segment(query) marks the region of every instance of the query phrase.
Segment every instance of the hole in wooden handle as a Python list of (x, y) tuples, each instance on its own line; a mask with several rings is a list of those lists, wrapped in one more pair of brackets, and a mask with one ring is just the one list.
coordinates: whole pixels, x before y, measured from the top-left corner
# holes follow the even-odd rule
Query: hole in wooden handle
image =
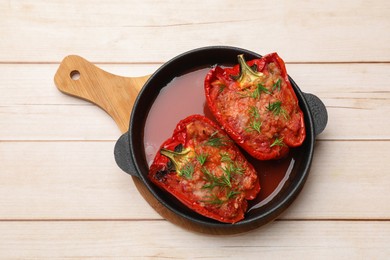
[(80, 72), (78, 70), (74, 70), (70, 72), (70, 76), (72, 80), (76, 80), (80, 79)]

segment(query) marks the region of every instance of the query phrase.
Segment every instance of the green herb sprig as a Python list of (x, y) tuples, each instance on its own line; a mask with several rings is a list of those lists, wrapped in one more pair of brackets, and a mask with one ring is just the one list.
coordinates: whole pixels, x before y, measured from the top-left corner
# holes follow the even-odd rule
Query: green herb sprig
[(282, 114), (285, 119), (287, 120), (288, 118), (288, 114), (286, 110), (282, 107), (282, 102), (278, 100), (278, 101), (273, 102), (268, 104), (268, 106), (266, 106), (266, 109), (271, 112), (275, 115), (278, 115)]
[(270, 147), (279, 146), (285, 146), (284, 141), (283, 143), (283, 138), (276, 138), (272, 144), (271, 143)]
[(236, 174), (241, 175), (244, 173), (245, 169), (240, 164), (236, 162), (231, 162), (233, 163), (228, 163), (225, 167), (221, 167), (221, 168), (225, 174), (229, 179), (230, 181), (232, 174)]
[(200, 153), (202, 154), (197, 154), (196, 157), (197, 161), (201, 164), (199, 165), (202, 165), (202, 167), (207, 160), (208, 156), (208, 154)]
[(256, 99), (260, 98), (261, 94), (261, 93), (265, 92), (263, 93), (271, 94), (271, 92), (263, 85), (259, 83), (256, 88), (252, 93), (252, 97)]
[(227, 152), (222, 152), (220, 153), (221, 159), (220, 158), (221, 162), (231, 162), (232, 160), (229, 153)]
[(189, 162), (190, 163), (185, 164), (183, 168), (181, 169), (180, 174), (184, 176), (187, 179), (192, 179), (192, 178), (194, 171), (194, 166), (193, 164)]
[(227, 195), (227, 198), (228, 200), (233, 198), (237, 195), (241, 193), (240, 191), (230, 190)]
[(224, 174), (221, 176), (219, 177), (215, 176), (211, 171), (204, 167), (202, 169), (203, 174), (204, 172), (205, 179), (207, 182), (202, 188), (208, 189), (212, 189), (215, 187), (231, 187), (230, 176), (228, 176)]
[(249, 110), (249, 114), (251, 118), (249, 122), (249, 126), (244, 130), (248, 132), (255, 131), (261, 134), (261, 129), (262, 123), (260, 120), (260, 113), (257, 107), (255, 106), (251, 106)]
[(213, 194), (209, 196), (206, 196), (207, 200), (202, 200), (201, 202), (213, 205), (217, 205), (220, 206), (225, 202), (226, 202), (225, 200), (221, 200), (217, 195)]
[(224, 200), (218, 197), (217, 195), (213, 194), (209, 196), (207, 196), (205, 197), (209, 199), (207, 200), (203, 200), (201, 201), (208, 204), (217, 205), (219, 206), (233, 198), (237, 195), (241, 193), (241, 192), (233, 190), (229, 190), (226, 195), (226, 200)]
[(272, 92), (276, 89), (278, 89), (279, 92), (281, 89), (281, 84), (282, 82), (280, 78), (273, 84), (272, 91)]
[(258, 99), (260, 98), (262, 93), (271, 94), (271, 93), (265, 86), (260, 83), (259, 83), (253, 91), (251, 91), (248, 89), (245, 90), (244, 93), (240, 93), (241, 97), (249, 97), (254, 99)]
[(226, 146), (228, 144), (229, 140), (223, 137), (220, 137), (216, 136), (218, 132), (219, 131), (215, 131), (215, 132), (211, 134), (209, 138), (206, 142), (205, 144), (214, 147), (219, 147)]

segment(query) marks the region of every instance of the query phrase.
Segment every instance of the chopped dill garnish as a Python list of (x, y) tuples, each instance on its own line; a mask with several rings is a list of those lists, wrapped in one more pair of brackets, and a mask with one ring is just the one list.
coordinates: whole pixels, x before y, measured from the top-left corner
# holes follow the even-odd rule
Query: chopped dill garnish
[(229, 171), (230, 173), (234, 173), (240, 175), (242, 175), (245, 171), (245, 169), (241, 163), (237, 161), (233, 161), (228, 153), (220, 153), (221, 157), (221, 162), (225, 162), (227, 166), (224, 168), (220, 168), (225, 171)]
[(216, 194), (212, 194), (208, 196), (204, 196), (209, 200), (202, 200), (201, 202), (207, 203), (208, 204), (217, 205), (221, 205), (226, 202), (233, 198), (237, 195), (241, 193), (241, 192), (233, 190), (229, 190), (226, 195), (226, 199), (222, 199), (217, 196)]
[[(245, 169), (242, 164), (231, 159), (228, 153), (224, 152), (225, 153), (220, 153), (221, 157), (221, 161), (226, 162), (220, 168), (223, 172), (220, 176), (216, 176), (213, 171), (203, 166), (201, 170), (204, 175), (202, 179), (206, 182), (202, 187), (202, 189), (208, 189), (211, 195), (205, 196), (208, 200), (203, 200), (202, 202), (215, 205), (219, 205), (224, 203), (235, 197), (237, 195), (241, 193), (232, 188), (234, 183), (234, 175), (241, 175), (244, 173)], [(226, 194), (221, 196), (215, 194), (220, 194), (221, 190)], [(213, 190), (218, 186), (218, 190)]]
[(251, 116), (252, 117), (256, 119), (260, 118), (260, 113), (258, 107), (254, 106), (251, 106), (249, 109), (249, 113)]
[(225, 167), (221, 167), (221, 168), (224, 173), (224, 175), (220, 177), (221, 179), (227, 186), (232, 187), (231, 182), (232, 177), (233, 179), (233, 174), (241, 175), (244, 173), (245, 169), (240, 163), (236, 162), (230, 162), (232, 163), (228, 163)]
[(272, 91), (275, 91), (273, 90), (278, 89), (279, 92), (281, 89), (281, 82), (282, 82), (280, 78), (273, 84)]
[(237, 195), (241, 193), (242, 192), (231, 190), (230, 190), (227, 195), (227, 198), (228, 200), (235, 197)]
[(225, 152), (224, 153), (220, 153), (221, 158), (221, 162), (231, 162), (232, 160), (229, 154), (230, 153)]
[(222, 137), (218, 137), (215, 135), (219, 132), (217, 131), (215, 131), (215, 132), (211, 134), (209, 139), (207, 140), (205, 144), (214, 147), (219, 147), (227, 145), (228, 140), (226, 138)]
[(275, 114), (279, 114), (281, 109), (282, 102), (280, 101), (274, 101), (276, 102), (269, 103), (267, 107), (266, 107), (268, 111), (273, 112)]
[(230, 179), (230, 175), (229, 177), (225, 176), (225, 174), (219, 177), (216, 176), (206, 168), (204, 166), (202, 169), (203, 174), (204, 172), (205, 179), (208, 183), (204, 184), (202, 188), (207, 189), (212, 189), (217, 186), (222, 187), (231, 187)]
[(262, 92), (269, 94), (271, 94), (271, 92), (263, 85), (259, 83), (256, 88), (252, 93), (252, 98), (256, 99), (260, 97)]
[(224, 92), (223, 91), (226, 87), (226, 85), (222, 84), (220, 84), (219, 87), (218, 93)]
[(226, 185), (224, 186), (232, 187), (231, 180), (232, 168), (231, 170), (230, 164), (229, 166), (223, 167), (220, 168), (223, 170), (224, 174), (220, 177), (219, 176), (220, 181)]
[(282, 114), (285, 119), (287, 120), (288, 118), (288, 114), (286, 110), (282, 107), (282, 102), (280, 101), (274, 101), (276, 102), (269, 103), (267, 107), (265, 108), (269, 111), (274, 113), (274, 115), (278, 115)]
[(219, 80), (215, 80), (215, 81), (211, 83), (213, 87), (218, 87), (219, 89), (218, 88), (218, 93), (224, 92), (223, 91), (226, 87), (226, 85), (222, 82)]
[(277, 146), (283, 146), (285, 145), (282, 138), (276, 138), (272, 144), (271, 143), (270, 147)]
[(203, 166), (202, 171), (205, 177), (205, 179), (208, 183), (204, 184), (202, 188), (207, 189), (212, 189), (216, 186), (221, 186), (217, 184), (219, 183), (218, 178), (211, 172), (206, 168), (204, 167)]
[(188, 163), (181, 169), (180, 174), (182, 175), (187, 179), (191, 179), (193, 175), (194, 171), (194, 165), (192, 163)]
[(222, 200), (215, 194), (210, 195), (212, 196), (207, 196), (205, 197), (209, 199), (200, 201), (208, 204), (217, 205), (221, 205), (228, 200), (224, 201), (226, 200)]
[(261, 129), (262, 123), (260, 120), (252, 120), (251, 122), (250, 120), (249, 127), (248, 127), (244, 130), (248, 132), (254, 131), (258, 131), (256, 132), (261, 133)]
[(248, 127), (244, 130), (248, 132), (255, 131), (256, 131), (259, 133), (261, 132), (260, 127), (261, 129), (262, 123), (259, 119), (260, 118), (260, 114), (259, 109), (255, 106), (251, 106), (249, 109), (249, 114), (251, 117), (252, 118), (249, 123), (249, 127)]
[(198, 154), (196, 157), (197, 161), (202, 165), (206, 162), (208, 155), (209, 154), (200, 153), (202, 154)]
[(245, 93), (238, 93), (243, 97), (248, 97), (256, 99), (260, 98), (261, 94), (261, 93), (265, 92), (263, 93), (271, 94), (271, 93), (265, 86), (260, 83), (259, 83), (253, 91), (251, 91), (247, 89), (246, 88)]
[(245, 168), (240, 163), (236, 162), (235, 163), (234, 167), (235, 167), (234, 171), (235, 173), (240, 175), (244, 174), (245, 170)]

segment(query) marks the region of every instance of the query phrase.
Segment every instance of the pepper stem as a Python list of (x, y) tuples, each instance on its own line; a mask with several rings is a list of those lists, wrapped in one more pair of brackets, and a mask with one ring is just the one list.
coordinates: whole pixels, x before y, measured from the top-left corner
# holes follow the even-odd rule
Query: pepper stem
[(173, 151), (162, 148), (160, 151), (161, 154), (169, 158), (173, 164), (177, 173), (177, 174), (182, 175), (181, 169), (185, 168), (184, 167), (188, 162), (188, 153), (192, 150), (189, 148), (183, 149), (182, 151), (178, 152)]
[(240, 73), (237, 81), (239, 82), (241, 87), (244, 88), (251, 84), (257, 79), (264, 76), (264, 74), (260, 72), (254, 71), (246, 62), (243, 54), (241, 54), (236, 57), (238, 57), (238, 61), (240, 68)]

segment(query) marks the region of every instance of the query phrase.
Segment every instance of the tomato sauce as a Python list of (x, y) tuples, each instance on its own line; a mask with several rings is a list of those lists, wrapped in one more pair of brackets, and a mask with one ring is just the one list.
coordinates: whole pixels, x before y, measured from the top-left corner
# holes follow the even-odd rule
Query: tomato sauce
[[(144, 135), (144, 141), (145, 155), (149, 166), (151, 165), (160, 145), (170, 137), (178, 122), (190, 115), (195, 114), (199, 114), (204, 115), (214, 121), (215, 121), (207, 107), (204, 89), (204, 78), (211, 68), (202, 68), (174, 78), (167, 86), (163, 88), (154, 102), (150, 110), (145, 124)], [(294, 149), (291, 149), (289, 155), (285, 158), (277, 160), (265, 161), (260, 161), (250, 156), (243, 151), (243, 153), (256, 170), (260, 180), (261, 189), (256, 199), (249, 203), (248, 211), (262, 206), (275, 197), (282, 188), (285, 182), (288, 180), (296, 161), (294, 154)]]

